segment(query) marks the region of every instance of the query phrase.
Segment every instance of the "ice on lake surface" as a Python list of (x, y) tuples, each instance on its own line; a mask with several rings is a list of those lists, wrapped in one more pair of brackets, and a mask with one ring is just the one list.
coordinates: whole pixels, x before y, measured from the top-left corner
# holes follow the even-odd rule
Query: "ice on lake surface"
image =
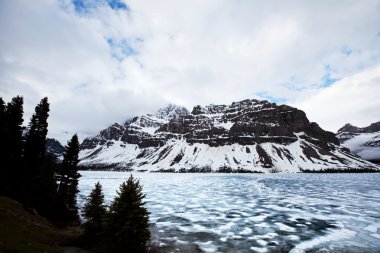
[[(139, 179), (146, 194), (147, 208), (151, 212), (150, 219), (154, 238), (166, 252), (370, 252), (380, 252), (380, 174), (186, 174), (154, 173), (133, 173)], [(83, 206), (86, 197), (98, 181), (102, 184), (107, 205), (112, 201), (120, 184), (128, 178), (131, 173), (125, 172), (82, 171), (79, 185), (80, 191), (78, 199), (79, 207)]]

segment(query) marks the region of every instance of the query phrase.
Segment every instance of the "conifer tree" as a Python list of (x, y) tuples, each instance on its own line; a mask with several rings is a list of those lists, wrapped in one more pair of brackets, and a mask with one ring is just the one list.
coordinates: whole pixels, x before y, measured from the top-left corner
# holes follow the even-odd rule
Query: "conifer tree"
[(5, 149), (6, 151), (5, 142), (5, 138), (7, 138), (5, 118), (6, 110), (6, 108), (5, 103), (1, 97), (0, 98), (0, 166), (0, 194), (6, 194), (7, 189), (8, 187), (6, 186), (8, 179), (6, 173), (7, 175), (7, 169), (5, 166), (5, 159), (7, 158), (5, 155)]
[(83, 214), (84, 218), (87, 220), (84, 224), (85, 228), (85, 233), (90, 239), (100, 235), (104, 228), (107, 212), (106, 207), (104, 203), (104, 195), (102, 191), (102, 187), (98, 181), (95, 185), (95, 187), (90, 194), (84, 207)]
[[(3, 142), (5, 137), (5, 120), (6, 108), (4, 100), (0, 97), (0, 138), (1, 142)], [(1, 151), (3, 150), (3, 147), (0, 148), (2, 148)], [(4, 155), (2, 154), (0, 153), (0, 155)]]
[(8, 137), (7, 148), (10, 154), (10, 158), (12, 161), (21, 160), (22, 155), (23, 151), (23, 139), (22, 134), (23, 130), (22, 126), (23, 120), (23, 97), (19, 96), (15, 96), (17, 97), (12, 98), (11, 102), (7, 103), (6, 110), (6, 122), (8, 133)]
[(29, 124), (29, 129), (26, 141), (25, 152), (25, 158), (27, 162), (28, 162), (30, 166), (40, 167), (43, 163), (46, 156), (46, 149), (45, 145), (46, 141), (46, 137), (48, 132), (48, 124), (47, 120), (49, 116), (49, 111), (50, 111), (49, 107), (48, 98), (46, 97), (41, 100), (41, 101), (36, 107), (33, 115)]
[(1, 193), (11, 197), (18, 198), (20, 197), (18, 181), (19, 181), (18, 175), (20, 175), (22, 163), (23, 145), (22, 127), (23, 119), (23, 97), (19, 96), (15, 96), (5, 107), (2, 98), (0, 104), (1, 121), (0, 137), (1, 137), (0, 145), (1, 161), (2, 166), (1, 173)]
[(48, 124), (47, 120), (49, 116), (49, 105), (48, 98), (44, 97), (37, 106), (29, 124), (29, 130), (26, 138), (24, 159), (25, 163), (24, 168), (24, 183), (26, 196), (24, 202), (29, 206), (34, 208), (45, 216), (51, 214), (56, 196), (56, 184), (54, 174), (54, 168), (51, 163), (48, 162), (46, 155), (46, 149), (45, 144), (48, 131)]
[(78, 222), (79, 218), (78, 209), (76, 201), (76, 196), (78, 192), (78, 180), (80, 176), (78, 172), (79, 154), (79, 143), (77, 135), (75, 134), (68, 143), (65, 149), (63, 156), (62, 166), (60, 174), (60, 184), (58, 192), (61, 204), (63, 205), (66, 210), (66, 220), (69, 222)]
[(143, 201), (145, 196), (142, 192), (142, 188), (138, 180), (134, 179), (132, 174), (127, 181), (121, 184), (120, 189), (110, 208), (109, 221), (107, 231), (107, 236), (111, 247), (110, 251), (117, 252), (133, 252), (138, 253), (147, 251), (147, 243), (150, 239), (149, 220), (149, 213), (144, 206), (145, 202)]

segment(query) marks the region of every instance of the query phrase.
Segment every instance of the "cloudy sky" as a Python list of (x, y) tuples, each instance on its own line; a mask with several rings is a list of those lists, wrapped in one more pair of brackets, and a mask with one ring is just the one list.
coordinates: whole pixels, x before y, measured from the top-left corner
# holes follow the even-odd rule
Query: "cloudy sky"
[(280, 104), (285, 103), (304, 109), (310, 120), (318, 122), (325, 129), (335, 131), (347, 121), (362, 127), (380, 119), (380, 0), (269, 1), (265, 0), (194, 0), (190, 1), (168, 0), (157, 1), (135, 0), (128, 1), (120, 0), (2, 0), (0, 4), (0, 96), (8, 101), (15, 95), (23, 95), (25, 100), (25, 120), (28, 121), (36, 105), (42, 97), (48, 96), (51, 104), (51, 116), (49, 120), (49, 135), (66, 142), (64, 131), (71, 133), (78, 132), (82, 138), (96, 133), (113, 122), (122, 122), (132, 116), (156, 111), (160, 106), (170, 103), (182, 105), (191, 109), (194, 105), (225, 104), (249, 98), (266, 99)]

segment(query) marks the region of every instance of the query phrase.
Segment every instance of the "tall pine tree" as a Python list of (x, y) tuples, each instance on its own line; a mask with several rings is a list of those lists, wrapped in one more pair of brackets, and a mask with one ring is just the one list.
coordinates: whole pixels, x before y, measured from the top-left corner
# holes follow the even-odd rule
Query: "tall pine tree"
[(47, 120), (49, 116), (49, 111), (50, 111), (49, 107), (48, 98), (46, 97), (41, 100), (41, 101), (36, 107), (33, 115), (29, 124), (29, 129), (26, 141), (25, 150), (25, 159), (30, 166), (39, 167), (43, 164), (46, 156), (46, 149), (45, 145), (46, 141), (46, 137), (48, 132), (48, 124)]
[(63, 155), (63, 159), (60, 174), (60, 183), (58, 193), (61, 205), (65, 211), (66, 221), (72, 223), (79, 222), (79, 218), (78, 209), (76, 201), (76, 197), (78, 192), (78, 180), (80, 176), (78, 172), (79, 154), (79, 143), (77, 135), (75, 134), (68, 143), (66, 147)]
[(48, 124), (47, 120), (49, 116), (49, 105), (48, 98), (44, 97), (36, 107), (28, 127), (29, 129), (26, 139), (24, 159), (25, 163), (24, 168), (24, 182), (26, 195), (24, 202), (29, 206), (34, 208), (45, 216), (50, 214), (53, 210), (53, 203), (55, 203), (56, 195), (56, 186), (53, 167), (50, 163), (47, 162), (46, 155), (46, 138), (48, 131)]
[[(6, 108), (4, 100), (0, 97), (0, 142), (2, 143), (4, 140), (5, 136), (5, 132), (6, 126), (5, 122)], [(3, 152), (3, 148), (0, 144), (1, 152), (2, 150)], [(2, 152), (0, 154), (1, 158), (3, 156)]]
[(110, 208), (109, 220), (107, 230), (107, 234), (106, 238), (109, 240), (110, 252), (131, 252), (138, 253), (147, 251), (147, 244), (150, 239), (149, 220), (149, 213), (144, 206), (145, 204), (144, 200), (145, 196), (142, 192), (142, 188), (138, 180), (134, 179), (132, 175), (127, 181), (121, 184), (120, 189)]
[(6, 149), (5, 144), (7, 136), (6, 129), (6, 108), (5, 103), (1, 97), (0, 98), (0, 166), (0, 194), (6, 194), (7, 190), (8, 186), (6, 185), (8, 180), (7, 175), (7, 167), (5, 167), (5, 159), (8, 159), (5, 155), (5, 151)]
[(1, 167), (1, 178), (0, 185), (1, 193), (8, 196), (16, 198), (20, 198), (19, 181), (19, 175), (21, 175), (23, 147), (23, 130), (22, 126), (23, 120), (23, 97), (19, 96), (15, 96), (5, 107), (4, 102), (1, 98), (0, 107), (1, 120), (0, 127), (0, 139), (1, 137), (0, 145), (1, 161), (0, 159)]
[(85, 234), (88, 240), (94, 239), (98, 236), (100, 236), (104, 229), (106, 219), (107, 211), (106, 207), (104, 203), (104, 195), (102, 191), (102, 187), (98, 181), (93, 189), (88, 198), (83, 210), (83, 215), (86, 220), (84, 224), (85, 230)]

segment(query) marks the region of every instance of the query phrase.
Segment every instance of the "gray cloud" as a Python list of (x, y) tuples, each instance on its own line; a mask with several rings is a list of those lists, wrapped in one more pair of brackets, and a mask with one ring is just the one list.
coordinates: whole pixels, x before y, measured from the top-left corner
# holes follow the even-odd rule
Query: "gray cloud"
[[(0, 2), (0, 94), (7, 100), (18, 94), (24, 95), (26, 104), (26, 118), (30, 117), (34, 107), (42, 96), (49, 96), (51, 103), (50, 136), (64, 136), (63, 131), (78, 132), (82, 137), (93, 134), (114, 121), (121, 122), (131, 116), (154, 111), (160, 106), (170, 102), (184, 105), (190, 108), (195, 104), (226, 103), (245, 98), (268, 98), (305, 108), (310, 118), (319, 121), (326, 129), (335, 130), (340, 122), (351, 122), (362, 125), (380, 118), (375, 97), (364, 94), (375, 94), (378, 89), (376, 78), (365, 78), (376, 66), (380, 59), (380, 3), (376, 0), (352, 1), (199, 1), (146, 1), (136, 0), (128, 1), (124, 8), (112, 8), (107, 4), (92, 4), (89, 10), (78, 12), (70, 0), (53, 0), (29, 1), (16, 0)], [(357, 110), (329, 110), (319, 104), (327, 101), (351, 102)], [(362, 90), (361, 96), (366, 97), (366, 103), (348, 99), (357, 87), (349, 84), (356, 75), (362, 81), (356, 85)], [(321, 117), (327, 110), (330, 117)], [(342, 100), (342, 93), (348, 98)]]

